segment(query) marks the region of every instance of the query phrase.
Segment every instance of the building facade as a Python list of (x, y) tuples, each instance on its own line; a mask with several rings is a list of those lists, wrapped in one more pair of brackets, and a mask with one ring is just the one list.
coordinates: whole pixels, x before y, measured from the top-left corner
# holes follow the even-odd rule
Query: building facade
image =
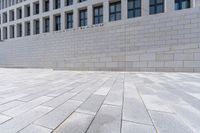
[(200, 52), (199, 48), (200, 42), (200, 0), (0, 0), (0, 66), (5, 67), (39, 67), (60, 69), (81, 70), (110, 70), (133, 71), (175, 71), (200, 72)]

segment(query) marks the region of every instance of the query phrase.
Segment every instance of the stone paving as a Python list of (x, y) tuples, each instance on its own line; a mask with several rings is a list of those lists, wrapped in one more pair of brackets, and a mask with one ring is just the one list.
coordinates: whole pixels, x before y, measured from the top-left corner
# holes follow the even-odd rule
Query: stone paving
[(0, 68), (0, 133), (48, 133), (52, 132), (59, 133), (200, 133), (200, 74), (194, 73), (145, 73), (101, 72), (87, 72), (65, 71), (55, 71), (47, 69), (10, 69)]

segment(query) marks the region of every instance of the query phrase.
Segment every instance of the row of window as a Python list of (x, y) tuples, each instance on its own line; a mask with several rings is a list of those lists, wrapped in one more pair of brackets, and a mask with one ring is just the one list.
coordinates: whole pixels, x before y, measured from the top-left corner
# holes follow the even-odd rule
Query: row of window
[[(136, 17), (141, 16), (141, 0), (128, 0), (128, 18)], [(115, 2), (110, 4), (109, 10), (110, 14), (110, 21), (116, 20), (120, 20), (121, 18), (121, 2), (119, 1), (120, 2)], [(149, 4), (150, 9), (149, 13), (152, 14), (160, 13), (164, 12), (164, 0), (150, 0), (150, 6)], [(186, 8), (190, 8), (190, 0), (175, 0), (175, 9), (178, 10)], [(97, 8), (94, 12), (95, 15), (101, 16), (102, 17), (98, 17), (94, 16), (94, 21), (97, 22), (102, 22), (103, 20), (103, 7), (99, 8)], [(34, 4), (33, 2), (33, 15), (36, 15), (40, 13), (40, 9), (39, 2), (35, 2)], [(24, 17), (28, 17), (31, 15), (30, 12), (30, 5), (25, 5), (24, 12)], [(16, 9), (17, 15), (16, 14), (16, 19), (20, 19), (23, 17), (22, 14), (22, 8), (20, 7)], [(45, 12), (49, 11), (49, 0), (44, 0), (43, 3), (44, 1), (43, 11)], [(14, 10), (10, 10), (9, 13), (9, 21), (14, 21), (15, 19), (15, 14)], [(2, 16), (3, 20), (3, 23), (7, 23), (8, 21), (8, 17), (7, 12), (4, 12)], [(54, 9), (56, 9), (60, 8), (60, 1), (62, 0), (54, 0)], [(73, 0), (66, 0), (66, 5), (68, 6), (73, 4)], [(87, 0), (78, 0), (81, 2), (85, 1)], [(85, 23), (84, 19), (83, 21), (82, 19), (82, 23)], [(86, 11), (81, 12), (84, 14)], [(84, 15), (87, 16), (87, 14)]]
[[(128, 0), (128, 10), (127, 8), (128, 14), (128, 18), (138, 17), (141, 16), (141, 0)], [(121, 1), (117, 1), (109, 4), (109, 21), (116, 21), (121, 19)], [(160, 13), (164, 11), (164, 0), (150, 0), (150, 14)], [(103, 5), (93, 6), (93, 24), (98, 24), (103, 23)], [(87, 8), (82, 8), (84, 9), (79, 10), (79, 25), (80, 27), (85, 26), (87, 26), (87, 22), (88, 18)], [(74, 27), (73, 20), (73, 11), (65, 13), (65, 29), (69, 29)], [(62, 15), (58, 14), (53, 16), (53, 31), (57, 31), (61, 30), (61, 16)], [(43, 31), (41, 31), (45, 33), (50, 31), (50, 18), (48, 17), (44, 17), (42, 21), (43, 21)], [(39, 34), (40, 32), (40, 20), (36, 18), (33, 22), (33, 34)], [(30, 21), (24, 23), (25, 35), (26, 36), (30, 35), (31, 31), (31, 26)], [(22, 25), (21, 23), (16, 25), (17, 37), (21, 37), (22, 35)], [(14, 38), (15, 36), (15, 27), (16, 26), (12, 25), (9, 28), (10, 38)], [(4, 32), (3, 39), (7, 39), (7, 27), (3, 27), (3, 34)], [(188, 9), (188, 6), (182, 6), (185, 4), (181, 4), (181, 7), (187, 7)], [(179, 7), (176, 5), (178, 8), (176, 9), (183, 9)], [(180, 3), (180, 0), (176, 0), (179, 1)]]

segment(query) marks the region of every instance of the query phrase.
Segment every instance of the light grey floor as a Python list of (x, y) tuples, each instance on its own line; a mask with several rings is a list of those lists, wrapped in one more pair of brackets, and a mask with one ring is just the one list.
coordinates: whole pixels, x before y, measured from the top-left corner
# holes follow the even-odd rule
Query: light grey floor
[(140, 73), (100, 72), (85, 72), (63, 71), (56, 71), (45, 69), (8, 69), (0, 68), (0, 133), (48, 133), (52, 132), (59, 133), (200, 133), (200, 74), (194, 73)]

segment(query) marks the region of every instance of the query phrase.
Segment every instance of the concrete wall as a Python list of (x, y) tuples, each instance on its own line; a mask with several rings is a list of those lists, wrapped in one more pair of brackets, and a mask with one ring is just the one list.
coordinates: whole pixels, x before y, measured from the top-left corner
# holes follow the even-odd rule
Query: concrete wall
[(15, 39), (10, 39), (0, 43), (0, 67), (36, 67), (73, 70), (105, 70), (138, 71), (168, 71), (172, 72), (176, 71), (187, 72), (200, 72), (200, 8), (194, 8), (179, 11), (175, 11), (154, 15), (147, 16), (107, 23), (106, 24), (92, 27), (91, 26), (84, 29), (78, 28), (69, 31), (65, 30), (59, 32), (55, 32), (44, 34), (35, 35), (28, 37), (17, 38)]

